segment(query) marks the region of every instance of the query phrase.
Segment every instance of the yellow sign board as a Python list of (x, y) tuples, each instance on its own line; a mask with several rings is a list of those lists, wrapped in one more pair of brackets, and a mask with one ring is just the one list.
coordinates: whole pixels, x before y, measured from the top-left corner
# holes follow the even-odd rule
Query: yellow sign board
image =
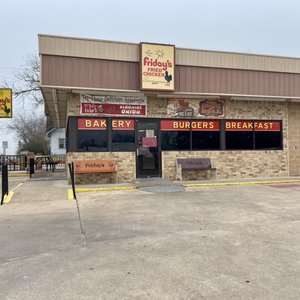
[(140, 90), (147, 90), (170, 91), (174, 91), (174, 81), (175, 59), (174, 61), (175, 53), (175, 47), (171, 45), (151, 44), (145, 43), (141, 43), (140, 47), (141, 83)]
[(12, 118), (12, 90), (10, 89), (0, 89), (0, 118)]

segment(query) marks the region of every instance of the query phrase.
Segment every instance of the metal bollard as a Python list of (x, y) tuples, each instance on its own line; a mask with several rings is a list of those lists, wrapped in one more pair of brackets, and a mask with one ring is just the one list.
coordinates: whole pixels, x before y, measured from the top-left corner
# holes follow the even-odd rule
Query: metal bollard
[(8, 195), (8, 169), (7, 165), (2, 165), (2, 189), (1, 206), (3, 203), (5, 195)]

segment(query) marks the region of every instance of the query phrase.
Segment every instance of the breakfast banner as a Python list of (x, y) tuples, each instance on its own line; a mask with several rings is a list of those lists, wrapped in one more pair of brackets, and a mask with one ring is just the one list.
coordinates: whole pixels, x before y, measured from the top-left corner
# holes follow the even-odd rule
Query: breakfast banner
[(141, 43), (140, 46), (140, 60), (141, 70), (141, 84), (140, 88), (143, 90), (155, 90), (170, 91), (174, 91), (174, 81), (175, 59), (174, 61), (175, 53), (175, 47), (171, 45), (151, 44), (145, 43)]

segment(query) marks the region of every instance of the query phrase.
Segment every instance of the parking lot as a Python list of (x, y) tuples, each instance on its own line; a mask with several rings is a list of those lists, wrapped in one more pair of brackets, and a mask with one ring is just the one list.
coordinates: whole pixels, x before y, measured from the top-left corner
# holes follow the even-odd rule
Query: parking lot
[(77, 194), (83, 231), (81, 234), (76, 202), (68, 200), (66, 179), (58, 178), (54, 180), (26, 180), (16, 189), (11, 202), (0, 208), (0, 299), (7, 299), (273, 299), (300, 299), (300, 183), (292, 183), (263, 185), (205, 186), (173, 192), (153, 188), (149, 191), (141, 190), (95, 192)]

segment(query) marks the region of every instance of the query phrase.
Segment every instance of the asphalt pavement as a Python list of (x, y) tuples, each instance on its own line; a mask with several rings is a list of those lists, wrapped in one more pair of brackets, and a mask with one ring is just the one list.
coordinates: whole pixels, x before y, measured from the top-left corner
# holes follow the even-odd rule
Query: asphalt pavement
[(300, 299), (300, 182), (293, 182), (262, 184), (247, 184), (235, 185), (190, 187), (164, 182), (160, 185), (158, 179), (137, 184), (138, 189), (77, 193), (78, 209), (75, 200), (69, 200), (68, 192), (70, 188), (63, 173), (39, 175), (33, 179), (10, 179), (16, 188), (10, 202), (0, 207), (0, 299), (226, 299)]

